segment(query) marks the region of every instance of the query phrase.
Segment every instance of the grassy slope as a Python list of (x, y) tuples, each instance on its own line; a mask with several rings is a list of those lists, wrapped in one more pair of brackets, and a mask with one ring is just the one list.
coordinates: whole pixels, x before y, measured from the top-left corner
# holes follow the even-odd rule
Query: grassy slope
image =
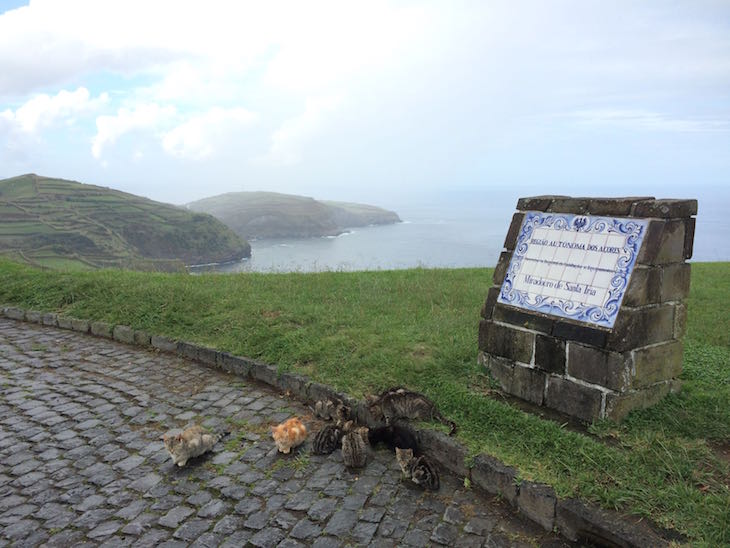
[(604, 505), (651, 517), (665, 526), (675, 528), (699, 542), (716, 545), (730, 543), (730, 473), (727, 462), (717, 457), (712, 446), (727, 446), (730, 436), (730, 333), (726, 308), (730, 291), (730, 263), (694, 264), (682, 391), (652, 409), (634, 413), (621, 425), (606, 423), (592, 425), (589, 434), (570, 431), (559, 424), (525, 413), (496, 397), (475, 361), (479, 309), (491, 283), (491, 269), (419, 270), (362, 273), (260, 274), (187, 276), (108, 271), (68, 274), (51, 274), (0, 261), (0, 302), (129, 325), (156, 333), (186, 339), (279, 364), (358, 395), (401, 383), (426, 392), (460, 427), (459, 436), (474, 452), (485, 451), (519, 468), (522, 477), (552, 484), (561, 496), (578, 496)]
[(241, 236), (247, 238), (304, 237), (335, 235), (349, 227), (399, 222), (398, 214), (373, 206), (346, 203), (318, 201), (308, 197), (268, 192), (235, 192), (207, 198), (188, 204), (189, 209), (210, 214), (219, 219)]
[(69, 268), (88, 269), (100, 266), (123, 266), (135, 268), (169, 268), (182, 265), (231, 260), (250, 254), (250, 247), (223, 224), (209, 216), (192, 213), (176, 207), (110, 189), (75, 182), (29, 175), (0, 180), (0, 252), (29, 263), (52, 268)]

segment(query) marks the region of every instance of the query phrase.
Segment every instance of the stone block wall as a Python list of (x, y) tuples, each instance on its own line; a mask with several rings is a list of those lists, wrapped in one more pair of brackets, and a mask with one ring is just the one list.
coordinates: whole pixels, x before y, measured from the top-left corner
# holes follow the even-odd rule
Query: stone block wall
[[(587, 421), (604, 418), (620, 420), (632, 410), (652, 405), (669, 393), (679, 390), (680, 384), (677, 379), (682, 369), (682, 339), (686, 330), (687, 315), (686, 300), (689, 295), (691, 266), (686, 260), (692, 257), (697, 200), (655, 199), (651, 197), (614, 198), (575, 198), (564, 196), (538, 196), (519, 199), (485, 302), (479, 329), (479, 359), (506, 392), (539, 405), (543, 405)], [(525, 211), (535, 211), (649, 219), (649, 224), (614, 327), (610, 330), (496, 303), (497, 298), (514, 250)]]

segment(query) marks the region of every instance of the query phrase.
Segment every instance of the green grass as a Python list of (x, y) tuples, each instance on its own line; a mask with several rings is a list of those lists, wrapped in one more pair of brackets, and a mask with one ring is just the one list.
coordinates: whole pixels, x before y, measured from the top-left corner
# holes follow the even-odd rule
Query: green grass
[(633, 413), (619, 425), (602, 421), (582, 433), (526, 413), (495, 397), (488, 379), (476, 363), (479, 311), (491, 282), (492, 269), (425, 270), (419, 269), (386, 272), (208, 275), (148, 274), (107, 270), (84, 273), (45, 272), (0, 260), (0, 302), (114, 323), (121, 323), (162, 335), (188, 340), (277, 364), (283, 370), (294, 370), (358, 396), (400, 383), (427, 393), (460, 427), (458, 436), (474, 454), (483, 451), (519, 468), (521, 477), (549, 483), (562, 496), (575, 496), (613, 508), (647, 517), (687, 535), (694, 543), (713, 545), (730, 544), (730, 471), (726, 457), (718, 456), (730, 443), (730, 346), (727, 305), (730, 300), (730, 263), (693, 264), (682, 391), (648, 410)]

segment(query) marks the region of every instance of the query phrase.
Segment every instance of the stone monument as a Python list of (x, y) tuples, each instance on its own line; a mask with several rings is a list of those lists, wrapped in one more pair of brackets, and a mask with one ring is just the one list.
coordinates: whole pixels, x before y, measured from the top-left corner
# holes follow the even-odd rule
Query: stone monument
[(697, 201), (646, 198), (574, 198), (562, 196), (540, 196), (519, 199), (482, 313), (479, 331), (479, 360), (506, 392), (538, 405), (552, 408), (586, 421), (607, 418), (620, 421), (630, 410), (653, 405), (667, 394), (679, 390), (683, 353), (682, 341), (686, 328), (690, 273)]

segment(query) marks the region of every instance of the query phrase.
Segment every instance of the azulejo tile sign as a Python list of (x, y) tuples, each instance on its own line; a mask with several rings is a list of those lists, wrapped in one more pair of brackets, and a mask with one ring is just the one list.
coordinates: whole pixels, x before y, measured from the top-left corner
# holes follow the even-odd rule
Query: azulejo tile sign
[(527, 211), (518, 234), (516, 246), (498, 297), (499, 303), (574, 320), (609, 329), (613, 327), (645, 234), (648, 221), (644, 219), (605, 217)]
[(479, 360), (504, 392), (540, 406), (548, 407), (586, 421), (602, 419), (622, 420), (632, 410), (653, 405), (663, 397), (680, 389), (683, 360), (683, 338), (686, 330), (692, 255), (698, 200), (643, 197), (604, 198), (557, 196), (520, 197), (508, 230), (481, 313), (478, 338)]

